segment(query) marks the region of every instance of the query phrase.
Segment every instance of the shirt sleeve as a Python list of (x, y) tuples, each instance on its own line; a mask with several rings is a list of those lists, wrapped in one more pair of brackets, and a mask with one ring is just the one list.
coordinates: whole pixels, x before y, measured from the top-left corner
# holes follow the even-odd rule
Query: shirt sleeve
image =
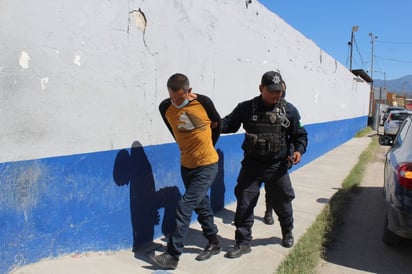
[(233, 133), (237, 132), (242, 124), (242, 109), (245, 110), (244, 105), (244, 103), (239, 103), (233, 110), (233, 111), (222, 119), (222, 133)]
[(301, 119), (300, 115), (298, 111), (294, 106), (290, 104), (292, 116), (291, 114), (291, 126), (289, 129), (289, 139), (294, 148), (294, 150), (299, 152), (303, 155), (306, 151), (306, 150), (308, 143), (308, 135), (306, 130), (302, 124), (300, 120)]
[(175, 137), (171, 126), (167, 120), (166, 117), (166, 112), (168, 108), (169, 108), (171, 104), (170, 99), (165, 99), (160, 103), (159, 108), (160, 113), (163, 120), (173, 137), (175, 140)]
[(220, 136), (221, 128), (221, 120), (220, 116), (213, 103), (211, 99), (205, 95), (197, 94), (198, 98), (197, 99), (203, 106), (205, 109), (208, 116), (212, 123), (212, 140), (214, 146), (217, 142)]

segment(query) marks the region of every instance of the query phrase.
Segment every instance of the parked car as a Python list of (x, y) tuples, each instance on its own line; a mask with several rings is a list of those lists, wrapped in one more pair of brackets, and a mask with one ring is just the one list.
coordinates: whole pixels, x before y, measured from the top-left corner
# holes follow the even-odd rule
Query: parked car
[(405, 108), (396, 106), (388, 106), (383, 112), (382, 118), (380, 122), (381, 127), (382, 126), (386, 120), (388, 116), (390, 111), (395, 110), (405, 110)]
[(391, 136), (389, 137), (394, 138), (398, 132), (400, 127), (405, 119), (410, 115), (412, 114), (412, 111), (404, 110), (393, 110), (391, 111), (390, 111), (387, 118), (384, 123), (384, 135)]
[(384, 217), (383, 240), (387, 245), (396, 245), (400, 243), (403, 238), (412, 239), (412, 117), (408, 116), (405, 120), (394, 141), (390, 136), (381, 136), (378, 142), (382, 145), (387, 145), (391, 146), (386, 156), (384, 168), (384, 184), (383, 188), (384, 208)]

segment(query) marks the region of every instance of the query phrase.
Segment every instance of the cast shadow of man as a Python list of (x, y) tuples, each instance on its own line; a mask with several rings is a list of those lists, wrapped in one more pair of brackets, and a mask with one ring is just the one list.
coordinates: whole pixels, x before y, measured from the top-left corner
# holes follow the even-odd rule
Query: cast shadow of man
[(213, 184), (210, 191), (210, 196), (211, 206), (214, 212), (215, 216), (221, 218), (224, 224), (232, 224), (234, 217), (234, 212), (226, 208), (225, 207), (225, 198), (226, 188), (224, 178), (225, 174), (224, 173), (224, 154), (221, 149), (217, 149), (219, 156), (219, 171)]
[(133, 233), (133, 251), (135, 252), (142, 246), (153, 242), (154, 236), (154, 227), (159, 224), (160, 220), (159, 209), (164, 207), (164, 213), (162, 225), (162, 231), (164, 235), (170, 234), (173, 230), (175, 226), (175, 210), (181, 195), (177, 186), (163, 188), (157, 191), (155, 189), (155, 184), (151, 165), (140, 142), (136, 141), (131, 146), (130, 155), (127, 149), (119, 150), (114, 164), (113, 177), (116, 185), (121, 186), (129, 184), (130, 190), (130, 204), (131, 218)]
[(222, 150), (221, 149), (217, 149), (217, 151), (219, 155), (219, 163), (218, 161), (219, 170), (213, 184), (212, 185), (210, 191), (210, 200), (212, 209), (215, 213), (224, 209), (225, 205), (225, 194), (226, 190), (224, 182), (224, 154)]

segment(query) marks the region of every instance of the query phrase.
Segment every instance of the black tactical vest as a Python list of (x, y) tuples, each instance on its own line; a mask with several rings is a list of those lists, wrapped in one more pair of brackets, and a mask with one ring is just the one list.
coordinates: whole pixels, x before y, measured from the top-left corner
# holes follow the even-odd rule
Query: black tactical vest
[(289, 126), (285, 110), (286, 102), (283, 98), (276, 104), (272, 110), (268, 111), (262, 111), (258, 109), (258, 102), (259, 98), (255, 98), (252, 102), (252, 111), (250, 119), (248, 122), (246, 129), (245, 139), (242, 145), (242, 149), (245, 151), (245, 155), (263, 161), (269, 161), (277, 156), (278, 153), (282, 151), (285, 152), (287, 147), (286, 140), (286, 128)]

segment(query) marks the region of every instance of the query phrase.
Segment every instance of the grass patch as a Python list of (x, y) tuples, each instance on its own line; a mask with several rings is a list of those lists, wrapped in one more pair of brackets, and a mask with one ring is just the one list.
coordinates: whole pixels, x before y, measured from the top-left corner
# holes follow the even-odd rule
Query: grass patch
[[(330, 239), (333, 228), (338, 222), (343, 211), (347, 207), (343, 206), (350, 196), (352, 191), (360, 184), (364, 175), (367, 164), (374, 158), (379, 146), (376, 135), (372, 141), (359, 157), (359, 161), (352, 169), (348, 175), (344, 180), (342, 184), (342, 188), (333, 195), (328, 205), (323, 209), (314, 222), (296, 244), (289, 254), (284, 259), (278, 267), (275, 273), (280, 274), (298, 274), (315, 273), (317, 267), (325, 251), (325, 246)], [(357, 133), (355, 137), (361, 137), (366, 136), (371, 132), (371, 128), (368, 127)]]
[(324, 250), (323, 246), (324, 240), (324, 235), (329, 231), (330, 223), (329, 210), (325, 207), (317, 217), (315, 221), (297, 243), (288, 255), (281, 263), (275, 273), (282, 274), (299, 274), (314, 273), (320, 259), (323, 255)]
[(369, 134), (372, 130), (372, 128), (368, 126), (369, 127), (366, 127), (355, 134), (355, 137), (364, 137), (368, 135), (369, 135)]

